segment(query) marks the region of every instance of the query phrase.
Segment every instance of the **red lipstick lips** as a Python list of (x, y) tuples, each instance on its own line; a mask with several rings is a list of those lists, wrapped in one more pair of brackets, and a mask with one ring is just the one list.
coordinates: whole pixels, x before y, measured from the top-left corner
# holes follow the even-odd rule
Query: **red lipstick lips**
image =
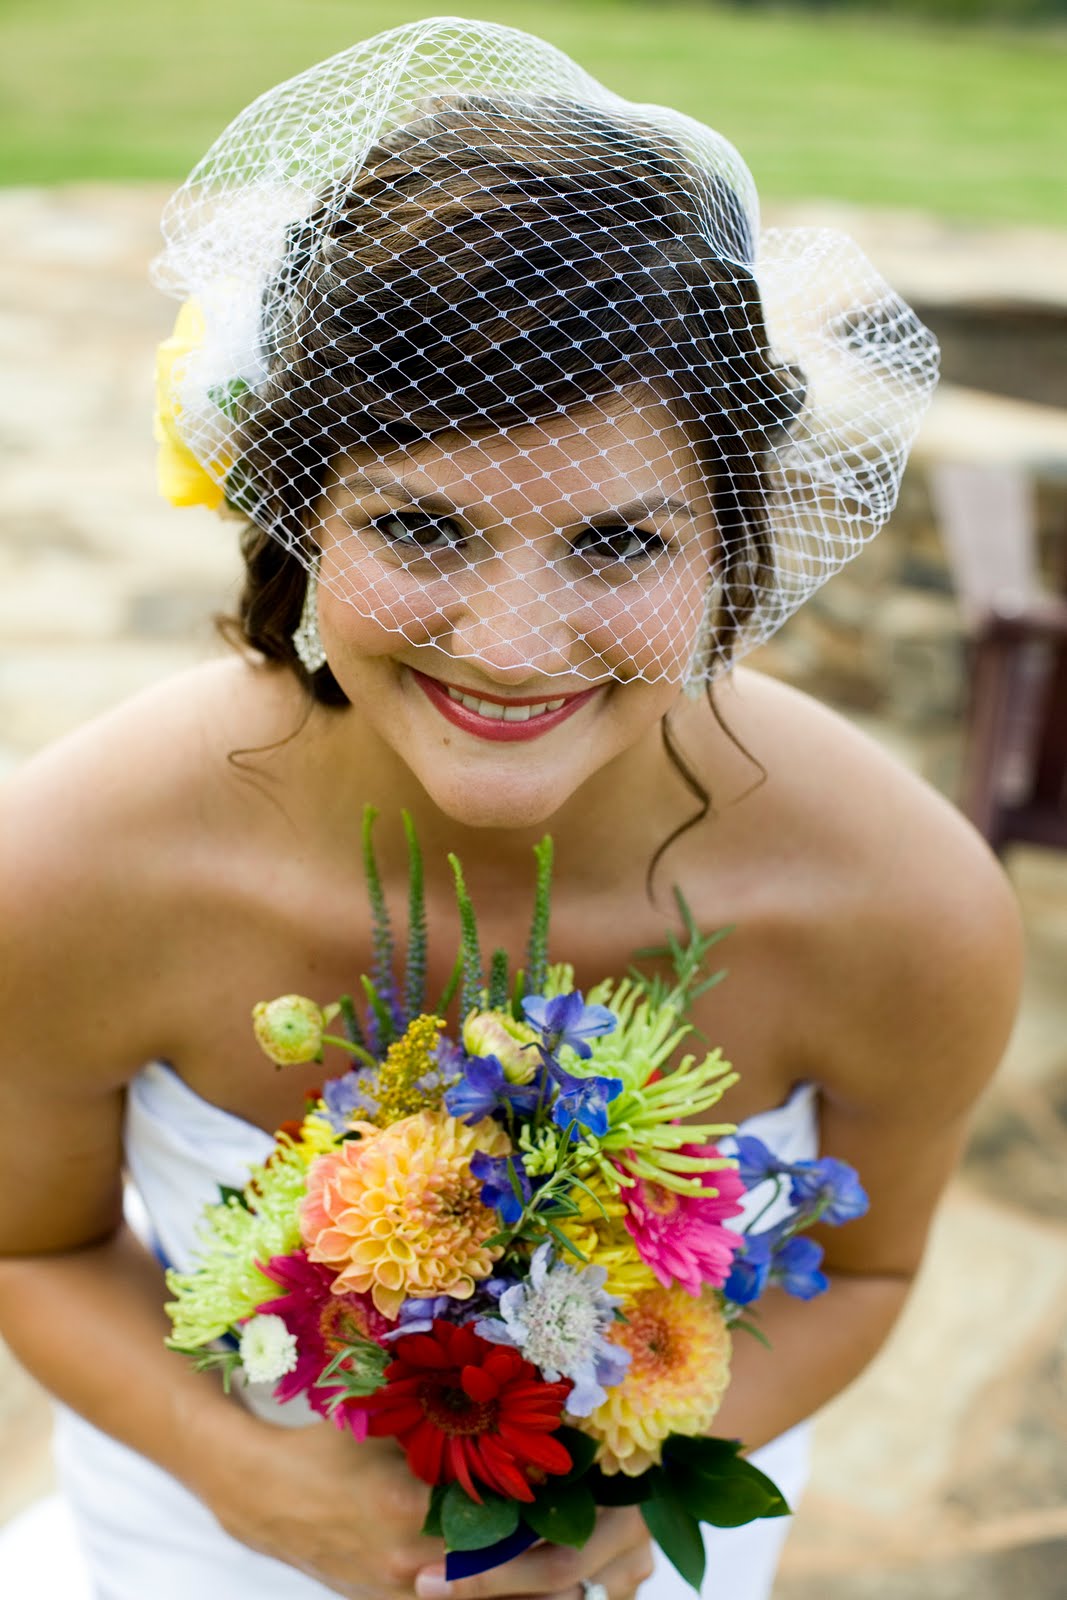
[(434, 706), (449, 721), (462, 730), (482, 739), (500, 742), (527, 741), (541, 736), (565, 721), (599, 689), (600, 684), (572, 696), (526, 697), (504, 697), (486, 694), (472, 695), (467, 691), (456, 689), (471, 698), (506, 708), (515, 708), (549, 704), (562, 699), (563, 704), (554, 709), (520, 719), (487, 715), (451, 697), (447, 685), (412, 668), (412, 676)]

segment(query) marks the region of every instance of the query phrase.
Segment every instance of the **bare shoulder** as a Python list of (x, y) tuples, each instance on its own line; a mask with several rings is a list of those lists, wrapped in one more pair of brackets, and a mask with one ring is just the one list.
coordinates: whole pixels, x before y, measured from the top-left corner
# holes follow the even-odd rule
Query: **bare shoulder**
[(79, 1046), (79, 1072), (99, 1070), (119, 1082), (139, 1065), (138, 1025), (152, 1010), (153, 950), (161, 953), (164, 931), (198, 871), (208, 872), (229, 797), (226, 776), (228, 750), (270, 740), (277, 718), (243, 662), (210, 663), (164, 681), (58, 741), (16, 770), (0, 791), (0, 907), (2, 911), (0, 986), (12, 990), (6, 1014), (28, 1014), (17, 998), (31, 993), (42, 997), (33, 1024), (39, 1048), (48, 1044), (69, 1059), (72, 1012), (86, 1019)]
[(741, 672), (721, 702), (726, 720), (769, 773), (758, 802), (778, 852), (808, 861), (799, 879), (809, 897), (809, 909), (796, 908), (809, 956), (810, 1027), (823, 1081), (849, 1097), (883, 1105), (910, 1078), (921, 1077), (926, 1113), (952, 1118), (969, 1105), (1000, 1059), (1014, 1020), (1021, 980), (1022, 938), (1017, 903), (1003, 869), (975, 830), (947, 800), (839, 715), (799, 692), (751, 672)]

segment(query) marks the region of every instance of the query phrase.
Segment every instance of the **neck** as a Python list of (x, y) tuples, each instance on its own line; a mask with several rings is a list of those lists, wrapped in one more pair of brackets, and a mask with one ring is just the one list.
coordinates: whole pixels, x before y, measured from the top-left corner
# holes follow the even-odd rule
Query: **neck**
[[(290, 788), (302, 827), (329, 854), (342, 874), (349, 862), (357, 875), (362, 873), (359, 842), (363, 805), (369, 801), (381, 814), (374, 839), (384, 877), (399, 881), (407, 870), (399, 813), (406, 808), (415, 823), (425, 862), (428, 893), (450, 892), (451, 878), (446, 859), (451, 851), (460, 858), (476, 904), (490, 904), (514, 895), (516, 884), (534, 880), (533, 847), (547, 832), (553, 836), (556, 880), (581, 896), (630, 883), (642, 895), (649, 864), (658, 847), (698, 806), (665, 752), (659, 724), (583, 782), (551, 816), (525, 827), (474, 827), (445, 813), (433, 802), (401, 757), (366, 724), (355, 706), (338, 710), (316, 706), (304, 730), (288, 749), (292, 767)], [(680, 730), (692, 729), (684, 747), (703, 751), (714, 725), (704, 706), (689, 706), (681, 697), (671, 712)]]

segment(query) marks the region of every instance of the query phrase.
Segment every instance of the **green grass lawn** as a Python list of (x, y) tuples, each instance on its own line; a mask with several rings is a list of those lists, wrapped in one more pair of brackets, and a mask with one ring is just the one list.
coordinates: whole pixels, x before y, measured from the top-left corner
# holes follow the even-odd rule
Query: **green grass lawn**
[[(766, 199), (833, 198), (983, 220), (1067, 224), (1067, 33), (974, 29), (901, 20), (716, 9), (712, 4), (639, 3), (635, 0), (541, 0), (513, 5), (467, 5), (464, 12), (524, 27), (552, 39), (613, 88), (631, 97), (672, 104), (715, 126), (740, 147)], [(0, 183), (33, 183), (85, 178), (179, 178), (232, 116), (253, 96), (280, 80), (388, 25), (449, 10), (448, 4), (392, 6), (367, 0), (0, 0)]]

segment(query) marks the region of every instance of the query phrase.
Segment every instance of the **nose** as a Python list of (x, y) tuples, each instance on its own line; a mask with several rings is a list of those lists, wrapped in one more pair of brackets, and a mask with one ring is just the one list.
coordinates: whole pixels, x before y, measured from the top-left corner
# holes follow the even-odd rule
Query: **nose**
[(574, 674), (590, 656), (567, 618), (573, 607), (573, 591), (564, 576), (545, 557), (525, 543), (519, 550), (492, 555), (466, 574), (462, 594), (450, 611), (450, 651), (455, 659), (474, 664), (502, 682), (519, 682), (533, 674)]

